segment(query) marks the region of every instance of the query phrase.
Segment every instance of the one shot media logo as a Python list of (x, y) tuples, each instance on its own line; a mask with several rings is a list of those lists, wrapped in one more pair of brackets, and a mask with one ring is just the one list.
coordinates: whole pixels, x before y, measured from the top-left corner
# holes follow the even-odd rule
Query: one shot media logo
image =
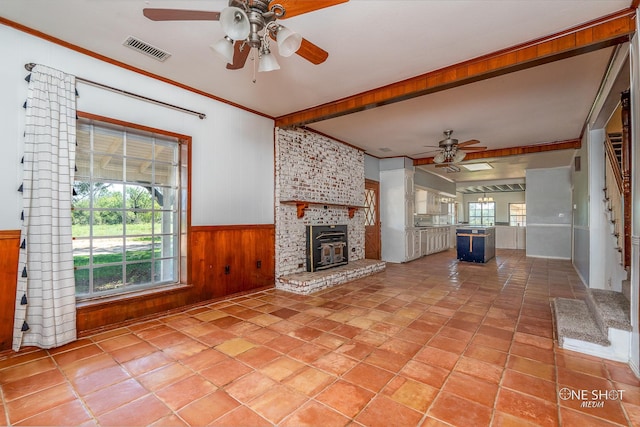
[(565, 387), (559, 390), (559, 396), (562, 401), (580, 401), (580, 407), (587, 408), (604, 408), (606, 401), (622, 401), (624, 390), (599, 390), (595, 389), (591, 390), (583, 389), (574, 389), (567, 387)]

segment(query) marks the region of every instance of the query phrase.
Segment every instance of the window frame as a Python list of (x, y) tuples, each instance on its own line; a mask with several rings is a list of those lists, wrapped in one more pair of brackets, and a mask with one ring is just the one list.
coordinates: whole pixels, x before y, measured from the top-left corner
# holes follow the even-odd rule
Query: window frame
[[(496, 203), (497, 202), (493, 201), (488, 202), (468, 202), (468, 225), (485, 226), (491, 226), (495, 225), (496, 211)], [(478, 218), (478, 215), (471, 215), (472, 209), (472, 205), (482, 205), (480, 209), (480, 222), (479, 224), (472, 220), (472, 218)], [(493, 214), (490, 221), (484, 219), (490, 217), (484, 215), (485, 209), (485, 205), (492, 205)]]
[[(192, 158), (192, 138), (186, 135), (107, 117), (85, 112), (77, 111), (77, 119), (102, 124), (106, 127), (122, 127), (133, 132), (149, 133), (178, 140), (178, 149), (182, 158), (178, 161), (177, 172), (180, 176), (177, 195), (183, 206), (179, 206), (176, 213), (177, 221), (176, 237), (178, 247), (177, 251), (178, 277), (169, 283), (163, 283), (151, 286), (135, 286), (131, 289), (96, 294), (76, 295), (76, 301), (83, 302), (107, 298), (123, 299), (135, 294), (162, 292), (181, 286), (188, 285), (191, 281), (191, 255), (190, 251), (191, 227), (191, 180)], [(131, 237), (123, 232), (124, 238)]]
[[(524, 202), (511, 202), (513, 203), (509, 203), (509, 225), (512, 226), (526, 226), (526, 203)], [(524, 214), (512, 214), (512, 205), (520, 205), (524, 207)], [(516, 224), (515, 225), (512, 221), (512, 216), (519, 217), (523, 217), (523, 221), (522, 222), (518, 222), (516, 220)]]

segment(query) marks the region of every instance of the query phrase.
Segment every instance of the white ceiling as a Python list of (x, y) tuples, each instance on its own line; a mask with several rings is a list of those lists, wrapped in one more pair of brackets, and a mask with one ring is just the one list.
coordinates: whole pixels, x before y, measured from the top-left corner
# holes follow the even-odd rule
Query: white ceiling
[[(629, 7), (632, 0), (423, 0), (357, 0), (287, 19), (283, 23), (329, 53), (328, 61), (316, 66), (299, 57), (278, 58), (282, 69), (269, 73), (258, 73), (253, 84), (253, 61), (249, 60), (243, 70), (227, 70), (223, 62), (207, 47), (224, 36), (218, 22), (152, 22), (142, 15), (142, 8), (172, 8), (219, 11), (228, 4), (223, 0), (1, 0), (0, 16), (75, 45), (238, 104), (272, 117), (280, 116), (363, 92), (561, 31)], [(426, 145), (437, 145), (445, 129), (454, 129), (454, 137), (462, 141), (473, 138), (492, 149), (553, 142), (578, 138), (607, 66), (613, 48), (601, 50), (401, 102), (311, 124), (309, 127), (361, 148), (378, 157), (402, 155), (425, 158)], [(458, 181), (524, 177), (523, 167), (571, 163), (571, 149), (525, 160), (512, 157), (496, 160), (492, 172), (444, 174), (448, 178)], [(171, 53), (171, 57), (163, 64), (121, 45), (130, 35)]]

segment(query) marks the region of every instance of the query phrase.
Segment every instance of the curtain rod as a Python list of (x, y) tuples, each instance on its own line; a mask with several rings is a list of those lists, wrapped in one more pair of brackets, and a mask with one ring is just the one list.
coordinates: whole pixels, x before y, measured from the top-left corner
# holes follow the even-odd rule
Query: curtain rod
[[(161, 101), (150, 98), (110, 86), (82, 78), (76, 76), (76, 80), (87, 84), (131, 97), (139, 99), (152, 103), (170, 108), (190, 114), (197, 115), (201, 119), (206, 118), (206, 114), (174, 105)], [(24, 65), (27, 71), (31, 71), (38, 64), (32, 63), (28, 63)]]

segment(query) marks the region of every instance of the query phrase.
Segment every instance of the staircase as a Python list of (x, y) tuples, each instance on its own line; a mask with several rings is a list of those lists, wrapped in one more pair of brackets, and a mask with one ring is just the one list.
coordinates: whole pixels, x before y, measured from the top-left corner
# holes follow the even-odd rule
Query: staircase
[(620, 170), (623, 168), (622, 161), (622, 146), (623, 142), (622, 137), (622, 132), (608, 132), (609, 139), (613, 148)]
[(552, 302), (552, 310), (554, 314), (555, 331), (558, 344), (561, 348), (608, 359), (627, 363), (629, 359), (631, 338), (630, 303), (622, 293), (613, 291), (589, 289), (585, 300), (561, 298), (555, 298)]
[(615, 239), (615, 245), (616, 249), (620, 255), (620, 262), (624, 267), (625, 256), (624, 252), (625, 246), (624, 221), (623, 186), (622, 169), (622, 133), (614, 133), (612, 132), (607, 134), (605, 142), (606, 161), (605, 162), (605, 188), (603, 189), (604, 195), (605, 212), (611, 225), (611, 233)]
[[(625, 259), (628, 254), (625, 229), (625, 196), (629, 197), (625, 192), (624, 158), (623, 133), (608, 132), (605, 139), (604, 206), (606, 217), (610, 225), (611, 241), (603, 245), (600, 262), (608, 263), (605, 273), (608, 281), (607, 290), (588, 288), (585, 300), (556, 298), (552, 302), (552, 311), (554, 315), (554, 324), (558, 345), (562, 348), (604, 358), (628, 363), (630, 355), (631, 336), (630, 309), (630, 294), (629, 270)], [(612, 265), (614, 260), (619, 261), (619, 266)], [(623, 290), (618, 292), (610, 289)]]

